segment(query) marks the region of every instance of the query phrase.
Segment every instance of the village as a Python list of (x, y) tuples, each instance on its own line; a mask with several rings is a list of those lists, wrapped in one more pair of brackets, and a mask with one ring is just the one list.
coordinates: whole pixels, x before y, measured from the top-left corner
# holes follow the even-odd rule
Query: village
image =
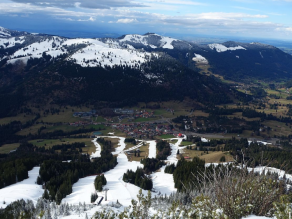
[[(116, 114), (118, 114), (114, 117), (103, 117), (104, 121), (102, 122), (97, 122), (98, 115), (96, 114), (96, 110), (92, 110), (88, 112), (76, 112), (72, 115), (75, 117), (79, 117), (83, 120), (69, 123), (69, 125), (77, 127), (81, 126), (84, 127), (90, 125), (102, 125), (110, 127), (114, 130), (118, 130), (126, 134), (127, 136), (137, 138), (144, 138), (151, 139), (155, 136), (159, 136), (163, 134), (173, 134), (173, 125), (167, 124), (158, 117), (154, 115), (154, 111), (123, 109), (119, 108), (112, 111)], [(148, 122), (147, 120), (139, 122), (134, 122), (141, 118), (146, 119), (152, 118)], [(171, 111), (169, 108), (165, 110)]]

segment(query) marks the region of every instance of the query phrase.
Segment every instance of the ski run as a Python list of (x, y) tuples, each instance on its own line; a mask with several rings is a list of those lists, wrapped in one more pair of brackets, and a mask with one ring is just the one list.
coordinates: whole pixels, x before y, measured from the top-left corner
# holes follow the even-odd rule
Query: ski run
[[(118, 201), (122, 206), (120, 210), (122, 210), (130, 205), (132, 199), (137, 200), (137, 195), (140, 189), (140, 188), (132, 184), (124, 182), (122, 179), (124, 174), (127, 170), (131, 170), (135, 171), (138, 167), (143, 167), (142, 163), (135, 161), (129, 161), (125, 153), (132, 150), (135, 150), (143, 145), (143, 141), (132, 147), (126, 150), (125, 138), (116, 136), (101, 136), (99, 137), (118, 138), (119, 140), (118, 146), (112, 154), (117, 155), (118, 164), (111, 170), (104, 173), (108, 183), (104, 187), (107, 191), (107, 201), (105, 201), (105, 192), (97, 192), (98, 196), (103, 198), (100, 206), (93, 206), (88, 210), (78, 214), (72, 213), (68, 216), (59, 216), (60, 219), (67, 219), (84, 218), (86, 217), (91, 218), (96, 211), (102, 210), (103, 207), (110, 206)], [(41, 186), (36, 184), (37, 179), (40, 167), (34, 167), (29, 173), (29, 178), (10, 186), (0, 189), (0, 208), (4, 208), (12, 202), (21, 199), (32, 200), (35, 205), (39, 197), (41, 197), (44, 191)], [(173, 141), (175, 139), (176, 143), (170, 143), (171, 149), (171, 155), (167, 157), (166, 164), (158, 171), (151, 174), (153, 185), (152, 196), (166, 195), (168, 196), (177, 191), (174, 185), (172, 174), (164, 173), (165, 167), (171, 164), (176, 164), (178, 161), (176, 152), (184, 147), (178, 148), (184, 138), (173, 138), (167, 140)], [(91, 205), (90, 198), (92, 193), (95, 193), (94, 182), (96, 176), (89, 176), (84, 178), (79, 179), (79, 181), (73, 185), (72, 193), (62, 200), (62, 204), (76, 205), (80, 205), (80, 203), (87, 205)], [(145, 143), (149, 144), (149, 149), (148, 158), (156, 158), (156, 143), (154, 139), (150, 141), (145, 141)], [(261, 173), (265, 171), (276, 172), (282, 177), (284, 176), (285, 172), (274, 168), (257, 167), (253, 170)], [(91, 158), (100, 157), (101, 147), (96, 141), (97, 137), (92, 141), (96, 147), (96, 152), (91, 154)], [(245, 219), (264, 219), (268, 217), (249, 216)], [(146, 195), (148, 191), (142, 190), (143, 194)], [(287, 177), (292, 179), (292, 176), (286, 174)], [(208, 141), (207, 139), (203, 139), (204, 141)]]

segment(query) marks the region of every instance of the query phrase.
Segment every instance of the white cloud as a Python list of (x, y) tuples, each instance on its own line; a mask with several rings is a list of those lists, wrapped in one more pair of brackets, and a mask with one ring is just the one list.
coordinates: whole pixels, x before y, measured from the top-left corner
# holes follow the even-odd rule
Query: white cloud
[(125, 18), (127, 19), (118, 19), (117, 23), (130, 23), (137, 22), (137, 19), (131, 19)]
[(199, 19), (223, 20), (229, 19), (227, 20), (233, 20), (247, 18), (266, 18), (269, 16), (265, 15), (259, 15), (261, 14), (254, 15), (242, 13), (233, 13), (215, 12), (212, 12), (208, 13), (204, 13), (196, 14), (186, 15), (188, 16)]
[(11, 0), (17, 3), (28, 3), (34, 5), (45, 7), (49, 6), (53, 7), (66, 8), (75, 7), (79, 7), (93, 9), (106, 9), (122, 7), (145, 7), (143, 4), (128, 0), (76, 0), (41, 0), (43, 1), (35, 0)]
[(209, 4), (198, 2), (193, 1), (181, 0), (146, 0), (145, 3), (149, 2), (152, 3), (168, 4), (181, 5), (198, 6), (206, 6)]
[(79, 19), (76, 21), (92, 21), (92, 22), (96, 20), (95, 18), (91, 17), (88, 19)]
[[(181, 32), (191, 30), (195, 33), (214, 34), (220, 34), (230, 35), (235, 33), (244, 36), (253, 34), (255, 36), (265, 36), (273, 34), (278, 37), (283, 35), (291, 34), (292, 28), (284, 24), (272, 22), (265, 22), (269, 16), (265, 14), (241, 13), (228, 13), (220, 12), (198, 13), (178, 15), (179, 14), (171, 15), (162, 13), (151, 13), (150, 10), (145, 11), (138, 8), (133, 9), (127, 8), (93, 9), (78, 9), (79, 5), (75, 0), (75, 8), (61, 8), (50, 6), (40, 6), (33, 4), (13, 3), (0, 3), (0, 14), (11, 16), (20, 16), (24, 14), (29, 14), (31, 17), (34, 14), (39, 14), (51, 16), (55, 18), (74, 22), (81, 21), (91, 22), (95, 24), (102, 23), (101, 21), (109, 23), (122, 23), (126, 24), (138, 22), (149, 27), (154, 31), (175, 32)], [(166, 0), (162, 1), (152, 0), (144, 0), (145, 4), (150, 2), (150, 4), (161, 4), (160, 7), (165, 4), (169, 3), (171, 8), (176, 9), (176, 3), (181, 2), (178, 0)], [(184, 0), (183, 3), (188, 4), (197, 2)], [(276, 29), (278, 33), (274, 33)]]

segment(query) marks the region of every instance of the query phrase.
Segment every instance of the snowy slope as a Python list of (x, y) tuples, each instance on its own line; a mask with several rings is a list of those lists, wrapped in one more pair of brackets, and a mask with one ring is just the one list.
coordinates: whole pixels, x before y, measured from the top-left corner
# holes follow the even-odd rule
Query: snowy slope
[(13, 47), (17, 44), (23, 44), (25, 40), (25, 37), (23, 36), (19, 37), (5, 38), (0, 38), (0, 47), (3, 47), (4, 49)]
[(149, 153), (148, 158), (156, 158), (156, 142), (154, 141), (147, 141), (148, 144), (149, 142)]
[[(174, 182), (173, 175), (164, 172), (166, 166), (163, 166), (160, 170), (159, 172), (154, 172), (156, 173), (151, 174), (153, 182), (153, 188), (158, 192), (163, 195), (168, 195), (168, 196), (172, 193), (176, 192), (177, 190), (174, 186)], [(174, 144), (170, 143), (170, 144), (172, 151), (170, 157), (169, 155), (166, 162), (169, 164), (176, 164), (178, 160), (177, 161), (176, 155), (177, 157), (177, 152), (178, 148), (182, 141), (182, 138), (174, 138), (174, 140), (179, 140)]]
[(174, 49), (173, 45), (172, 44), (174, 40), (175, 42), (175, 39), (168, 37), (162, 37), (161, 42), (162, 43), (161, 46), (163, 48), (170, 49)]
[(0, 37), (10, 37), (11, 35), (8, 30), (2, 27), (0, 27)]
[[(108, 194), (108, 202), (103, 201), (102, 204), (107, 204), (113, 202), (119, 201), (122, 205), (127, 206), (131, 204), (131, 199), (137, 199), (137, 195), (140, 189), (140, 188), (132, 184), (126, 183), (122, 180), (123, 174), (129, 169), (136, 171), (137, 167), (144, 167), (141, 163), (133, 161), (129, 162), (126, 155), (120, 152), (126, 147), (124, 142), (125, 138), (120, 137), (116, 137), (110, 136), (112, 138), (119, 138), (119, 143), (120, 147), (117, 148), (115, 154), (119, 153), (117, 159), (118, 163), (115, 168), (111, 170), (104, 173), (107, 180), (107, 185), (104, 187), (109, 189)], [(94, 192), (94, 187), (93, 183), (94, 183), (95, 176), (90, 176), (81, 179), (73, 185), (73, 192), (61, 201), (63, 202), (61, 203), (77, 204), (80, 202), (90, 203), (90, 197), (92, 192)], [(104, 192), (102, 192), (97, 194), (104, 197)], [(147, 191), (142, 192), (146, 195)]]
[(51, 57), (56, 57), (66, 52), (66, 50), (62, 48), (60, 48), (60, 46), (64, 40), (64, 39), (55, 36), (50, 39), (47, 39), (43, 41), (30, 44), (30, 45), (18, 50), (10, 57), (12, 59), (20, 57), (26, 57), (28, 56), (34, 58), (41, 58), (44, 51), (46, 54), (53, 56)]
[(154, 49), (159, 48), (170, 49), (174, 49), (173, 42), (177, 41), (181, 41), (173, 38), (161, 36), (157, 34), (151, 34), (141, 35), (133, 34), (131, 35), (126, 35), (121, 39), (119, 39), (119, 42), (124, 43), (136, 44), (140, 44), (146, 46), (148, 46)]
[[(35, 167), (30, 171), (28, 172), (29, 178), (15, 184), (8, 186), (4, 188), (0, 189), (0, 207), (4, 208), (9, 204), (20, 199), (28, 200), (32, 200), (36, 205), (37, 199), (41, 197), (44, 191), (41, 186), (36, 184), (36, 181), (39, 174), (39, 171), (40, 167)], [(5, 201), (6, 204), (2, 203)]]
[(76, 63), (84, 67), (92, 67), (101, 66), (103, 67), (107, 65), (109, 66), (120, 65), (125, 65), (135, 67), (139, 67), (141, 63), (148, 62), (151, 58), (151, 53), (143, 52), (139, 52), (135, 50), (118, 48), (110, 48), (110, 46), (99, 41), (91, 44), (75, 53), (67, 59)]
[(25, 44), (23, 47), (4, 57), (9, 58), (8, 63), (14, 64), (17, 60), (22, 60), (25, 64), (29, 58), (41, 58), (44, 53), (54, 58), (64, 54), (68, 54), (67, 61), (71, 61), (83, 67), (93, 67), (100, 66), (102, 67), (120, 65), (130, 66), (134, 68), (139, 68), (141, 64), (149, 61), (153, 58), (158, 56), (157, 54), (143, 51), (139, 51), (129, 45), (125, 49), (125, 46), (120, 46), (117, 41), (109, 39), (104, 42), (100, 39), (85, 39), (81, 38), (73, 39), (62, 38), (57, 36), (48, 36), (44, 37), (36, 36), (34, 40), (36, 42), (31, 42), (32, 36), (26, 41), (25, 35), (18, 38), (16, 37), (0, 39), (0, 46), (5, 49), (13, 47), (18, 44)]
[(100, 152), (101, 154), (101, 148), (100, 144), (96, 141), (98, 139), (96, 138), (93, 140), (92, 141), (94, 144), (96, 148), (96, 150), (94, 154), (92, 151), (92, 155), (91, 153), (90, 158), (94, 158), (99, 157), (101, 156)]
[(129, 42), (138, 43), (142, 44), (146, 46), (148, 45), (147, 38), (147, 37), (140, 35), (133, 34), (131, 35), (125, 35), (124, 38), (119, 40), (121, 42)]
[(194, 53), (195, 56), (192, 60), (198, 63), (199, 64), (208, 64), (208, 60), (204, 57), (201, 55)]
[(229, 50), (231, 51), (238, 50), (246, 50), (245, 48), (241, 46), (231, 47), (227, 47), (221, 44), (210, 44), (208, 45), (211, 50), (215, 50), (214, 49), (218, 52), (225, 52)]

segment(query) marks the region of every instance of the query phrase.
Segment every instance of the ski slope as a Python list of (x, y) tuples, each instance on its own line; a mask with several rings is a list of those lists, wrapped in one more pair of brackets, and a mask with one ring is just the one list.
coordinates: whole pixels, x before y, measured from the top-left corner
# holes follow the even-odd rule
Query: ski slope
[[(39, 172), (40, 167), (35, 167), (30, 171), (28, 172), (29, 178), (15, 184), (8, 186), (4, 188), (0, 189), (0, 208), (5, 208), (6, 206), (12, 202), (22, 199), (27, 200), (32, 200), (36, 205), (37, 199), (41, 197), (44, 191), (41, 185), (37, 185), (36, 183)], [(5, 205), (4, 203), (5, 200)]]

